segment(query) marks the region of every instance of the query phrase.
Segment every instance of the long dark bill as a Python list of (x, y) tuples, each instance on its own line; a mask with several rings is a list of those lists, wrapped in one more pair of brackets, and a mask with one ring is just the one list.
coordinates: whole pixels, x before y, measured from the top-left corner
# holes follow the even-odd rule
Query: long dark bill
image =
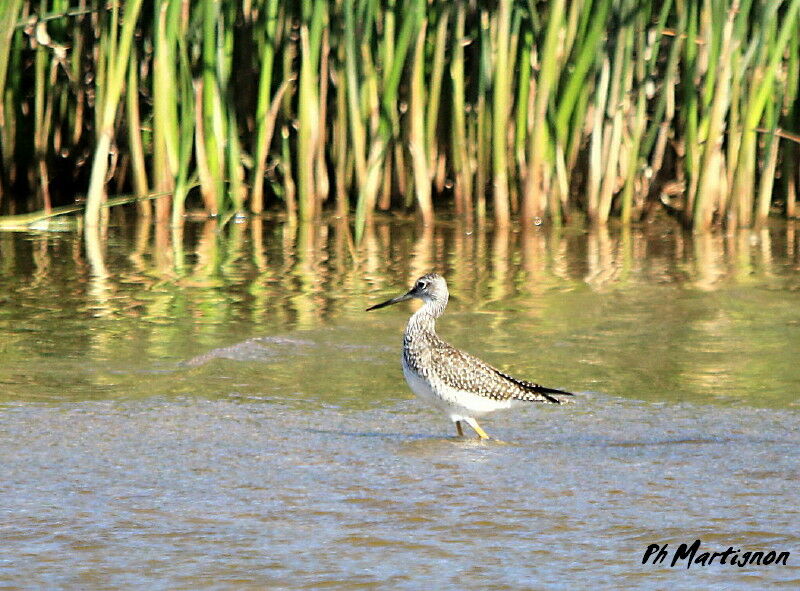
[(369, 311), (382, 308), (391, 305), (414, 298), (411, 292), (406, 292), (408, 293), (396, 297), (386, 301), (372, 306), (366, 309), (366, 311)]

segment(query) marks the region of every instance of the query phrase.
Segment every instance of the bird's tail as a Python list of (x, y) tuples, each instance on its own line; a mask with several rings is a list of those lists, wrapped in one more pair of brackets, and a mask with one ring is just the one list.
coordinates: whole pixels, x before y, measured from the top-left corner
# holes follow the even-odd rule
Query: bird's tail
[(555, 404), (574, 403), (574, 399), (569, 398), (575, 395), (571, 392), (550, 388), (531, 382), (519, 379), (499, 371), (495, 370), (498, 374), (519, 386), (526, 392), (535, 396), (525, 400), (553, 403)]
[(575, 394), (570, 392), (536, 385), (538, 389), (534, 390), (547, 398), (549, 402), (557, 404), (568, 404), (575, 403), (574, 398)]

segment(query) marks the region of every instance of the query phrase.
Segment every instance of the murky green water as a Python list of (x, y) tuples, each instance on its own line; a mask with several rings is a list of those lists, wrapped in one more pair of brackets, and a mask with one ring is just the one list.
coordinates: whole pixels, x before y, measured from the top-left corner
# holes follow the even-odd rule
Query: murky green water
[[(800, 435), (797, 428), (800, 411), (800, 237), (792, 225), (733, 235), (691, 238), (662, 225), (624, 233), (571, 230), (494, 233), (447, 224), (427, 232), (405, 222), (377, 223), (357, 250), (339, 223), (298, 230), (267, 222), (231, 225), (219, 233), (212, 224), (190, 224), (176, 249), (169, 231), (112, 226), (105, 244), (86, 249), (76, 233), (0, 235), (0, 588), (146, 589), (335, 589), (752, 588), (800, 586)], [(528, 407), (481, 422), (506, 445), (455, 439), (451, 423), (411, 397), (399, 368), (401, 333), (412, 304), (366, 314), (363, 308), (404, 290), (416, 276), (433, 268), (447, 276), (453, 299), (438, 329), (447, 340), (518, 376), (583, 393), (570, 407)], [(650, 543), (688, 544), (699, 538), (704, 551), (773, 550), (792, 552), (787, 566), (641, 565), (643, 553)]]

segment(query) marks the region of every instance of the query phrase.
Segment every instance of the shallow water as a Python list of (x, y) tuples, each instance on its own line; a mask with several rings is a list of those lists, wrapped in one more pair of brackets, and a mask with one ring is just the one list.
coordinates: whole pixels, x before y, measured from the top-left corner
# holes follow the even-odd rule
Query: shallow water
[[(495, 233), (448, 224), (426, 232), (403, 222), (377, 223), (356, 251), (340, 223), (296, 230), (279, 223), (233, 224), (219, 233), (212, 224), (189, 224), (184, 239), (124, 225), (111, 228), (104, 247), (85, 249), (77, 234), (0, 234), (0, 587), (100, 589), (296, 588), (491, 589), (587, 588), (763, 588), (768, 585), (800, 586), (800, 526), (797, 333), (800, 323), (800, 246), (792, 225), (722, 237), (690, 238), (663, 224), (625, 234), (574, 230)], [(410, 397), (399, 367), (400, 336), (412, 303), (364, 314), (364, 307), (403, 291), (417, 275), (434, 267), (447, 276), (453, 298), (439, 330), (447, 340), (518, 376), (582, 393), (574, 406), (529, 406), (481, 421), (502, 443), (457, 438), (451, 423)], [(703, 551), (790, 551), (787, 566), (641, 565), (647, 545), (691, 543), (701, 538)]]

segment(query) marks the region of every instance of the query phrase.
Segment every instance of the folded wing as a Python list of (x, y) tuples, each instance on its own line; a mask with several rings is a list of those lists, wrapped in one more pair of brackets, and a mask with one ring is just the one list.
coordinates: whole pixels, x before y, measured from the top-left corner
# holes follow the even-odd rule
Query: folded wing
[(546, 387), (510, 376), (475, 357), (452, 347), (441, 341), (438, 346), (431, 350), (431, 367), (435, 368), (436, 375), (445, 385), (459, 390), (471, 392), (497, 400), (515, 400), (561, 404), (570, 400), (562, 398), (572, 396), (572, 393)]

